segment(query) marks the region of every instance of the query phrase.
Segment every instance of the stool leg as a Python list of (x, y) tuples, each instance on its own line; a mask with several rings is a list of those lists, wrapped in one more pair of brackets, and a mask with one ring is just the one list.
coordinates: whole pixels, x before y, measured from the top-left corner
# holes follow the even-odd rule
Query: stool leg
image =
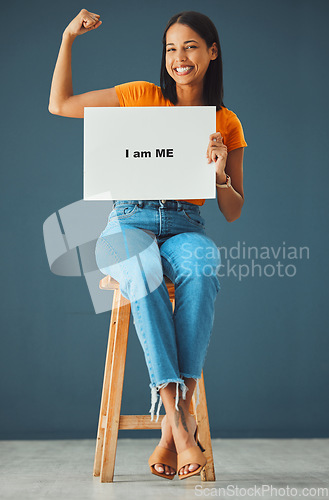
[(101, 464), (100, 477), (101, 482), (112, 482), (114, 473), (118, 434), (119, 427), (123, 385), (128, 337), (131, 306), (129, 301), (121, 294), (120, 290), (117, 290), (118, 297), (118, 313), (115, 331), (115, 336), (112, 357), (110, 381), (105, 421), (104, 423), (105, 429), (104, 428), (103, 448)]
[(114, 292), (112, 306), (112, 310), (110, 322), (109, 333), (105, 365), (103, 381), (102, 395), (101, 400), (98, 428), (93, 474), (95, 476), (100, 476), (101, 462), (103, 450), (104, 432), (104, 424), (106, 417), (110, 384), (111, 368), (114, 344), (116, 333), (119, 312), (118, 301), (119, 296), (116, 289)]
[(200, 391), (199, 398), (199, 404), (195, 409), (196, 397), (195, 390), (192, 399), (191, 404), (198, 426), (198, 430), (199, 438), (200, 442), (205, 449), (204, 453), (207, 459), (207, 463), (201, 474), (201, 481), (215, 481), (215, 475), (213, 454), (212, 450), (210, 430), (207, 406), (203, 373), (203, 370), (199, 382), (199, 387)]

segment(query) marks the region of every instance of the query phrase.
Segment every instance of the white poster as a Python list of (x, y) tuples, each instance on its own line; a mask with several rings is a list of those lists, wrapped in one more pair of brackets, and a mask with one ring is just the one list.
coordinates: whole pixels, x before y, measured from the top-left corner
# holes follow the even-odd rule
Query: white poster
[(84, 111), (84, 200), (123, 200), (138, 199), (142, 200), (165, 199), (207, 199), (216, 197), (215, 180), (215, 163), (208, 164), (206, 155), (210, 134), (216, 132), (216, 106), (192, 106), (176, 107), (169, 107), (86, 107)]

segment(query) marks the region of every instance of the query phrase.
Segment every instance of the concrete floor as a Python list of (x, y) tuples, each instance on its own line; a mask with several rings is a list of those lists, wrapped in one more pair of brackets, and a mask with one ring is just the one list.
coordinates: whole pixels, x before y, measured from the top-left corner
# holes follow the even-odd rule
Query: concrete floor
[[(290, 498), (297, 496), (308, 498), (329, 498), (329, 439), (213, 439), (216, 478), (215, 482), (202, 482), (199, 475), (180, 481), (177, 476), (171, 481), (159, 478), (149, 472), (147, 460), (158, 441), (151, 439), (119, 439), (118, 443), (114, 482), (102, 484), (92, 475), (95, 444), (95, 440), (29, 441), (0, 441), (0, 500), (54, 500), (58, 500), (147, 499), (166, 500), (170, 498), (189, 499), (198, 497), (255, 498)], [(303, 491), (303, 488), (312, 488), (311, 492)], [(326, 491), (316, 490), (325, 487)], [(225, 492), (218, 488), (226, 488)], [(272, 487), (272, 492), (266, 489)], [(244, 489), (252, 488), (249, 492)]]

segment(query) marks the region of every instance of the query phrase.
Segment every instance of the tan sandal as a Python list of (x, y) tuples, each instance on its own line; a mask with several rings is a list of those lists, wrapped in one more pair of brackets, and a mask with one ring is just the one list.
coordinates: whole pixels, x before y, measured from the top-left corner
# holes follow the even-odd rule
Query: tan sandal
[(199, 464), (199, 466), (196, 470), (188, 472), (187, 474), (178, 474), (179, 479), (184, 479), (191, 476), (195, 475), (200, 474), (202, 469), (203, 469), (207, 462), (206, 458), (198, 445), (195, 445), (185, 450), (177, 455), (177, 471), (189, 464), (194, 463)]
[(202, 470), (207, 463), (207, 460), (203, 453), (205, 450), (197, 438), (197, 434), (198, 428), (195, 429), (194, 439), (196, 440), (197, 444), (185, 450), (177, 455), (177, 474), (181, 468), (187, 465), (192, 463), (196, 463), (200, 465), (196, 470), (188, 472), (187, 474), (178, 474), (179, 479), (184, 479), (193, 475), (200, 474)]
[(157, 445), (155, 449), (149, 458), (148, 463), (150, 467), (151, 472), (156, 475), (168, 479), (173, 479), (176, 474), (166, 474), (165, 471), (162, 473), (157, 471), (154, 467), (155, 464), (161, 464), (166, 465), (172, 468), (177, 472), (177, 453), (164, 447)]

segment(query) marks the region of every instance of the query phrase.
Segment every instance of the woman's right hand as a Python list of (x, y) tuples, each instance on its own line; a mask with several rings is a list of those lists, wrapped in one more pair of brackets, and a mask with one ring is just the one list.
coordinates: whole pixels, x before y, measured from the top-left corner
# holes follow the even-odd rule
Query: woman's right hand
[(81, 94), (74, 95), (72, 83), (71, 52), (73, 40), (79, 35), (99, 27), (102, 23), (99, 15), (82, 9), (78, 15), (73, 19), (63, 32), (62, 40), (53, 75), (48, 107), (49, 112), (55, 115), (78, 118), (84, 118), (84, 107), (119, 107), (120, 103), (116, 92), (115, 87), (92, 91)]
[(63, 33), (63, 35), (68, 35), (75, 38), (77, 36), (85, 33), (99, 27), (103, 23), (100, 20), (100, 15), (90, 12), (83, 8), (79, 13), (70, 23), (66, 28)]

